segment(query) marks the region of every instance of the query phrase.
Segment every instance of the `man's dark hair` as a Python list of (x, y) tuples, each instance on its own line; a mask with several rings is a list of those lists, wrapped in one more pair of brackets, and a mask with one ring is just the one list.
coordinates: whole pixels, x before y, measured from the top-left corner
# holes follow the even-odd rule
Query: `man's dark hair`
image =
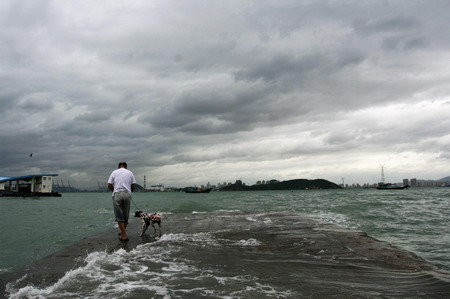
[(122, 167), (127, 168), (127, 163), (125, 162), (119, 162), (118, 167), (118, 168), (122, 168), (120, 167), (124, 166)]

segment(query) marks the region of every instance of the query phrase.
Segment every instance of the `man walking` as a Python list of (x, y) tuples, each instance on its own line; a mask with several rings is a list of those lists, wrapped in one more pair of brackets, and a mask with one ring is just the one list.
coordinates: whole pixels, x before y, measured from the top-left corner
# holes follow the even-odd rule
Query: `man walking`
[(112, 198), (115, 217), (119, 227), (121, 235), (119, 239), (122, 241), (129, 241), (127, 234), (126, 229), (128, 223), (130, 208), (131, 194), (134, 189), (135, 183), (136, 185), (136, 180), (133, 173), (127, 169), (127, 162), (120, 162), (117, 169), (112, 172), (108, 180), (108, 188), (114, 192)]

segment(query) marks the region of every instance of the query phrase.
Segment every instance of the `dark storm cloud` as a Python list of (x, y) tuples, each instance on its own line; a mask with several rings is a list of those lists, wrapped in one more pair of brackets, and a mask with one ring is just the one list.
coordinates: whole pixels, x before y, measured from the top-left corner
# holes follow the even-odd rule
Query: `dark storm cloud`
[(302, 81), (302, 77), (307, 76), (308, 73), (318, 69), (321, 67), (322, 57), (318, 55), (313, 55), (306, 57), (298, 58), (294, 56), (283, 55), (279, 55), (274, 57), (270, 57), (270, 61), (261, 61), (260, 63), (256, 63), (252, 68), (246, 71), (238, 71), (235, 75), (236, 80), (249, 80), (251, 81), (261, 79), (268, 81), (272, 81), (283, 80), (283, 77), (289, 77), (294, 76), (298, 79), (298, 83)]
[(84, 121), (90, 123), (96, 123), (104, 121), (109, 120), (112, 116), (109, 111), (91, 111), (78, 116), (73, 120), (78, 121)]
[(394, 36), (396, 37), (389, 37), (383, 40), (382, 43), (382, 47), (387, 50), (395, 50), (393, 51), (402, 50), (406, 51), (422, 49), (427, 47), (429, 43), (428, 43), (427, 39), (422, 37), (417, 37), (409, 38)]
[[(408, 151), (443, 170), (447, 165), (437, 163), (448, 156), (450, 125), (447, 120), (449, 77), (444, 61), (449, 59), (448, 16), (450, 7), (447, 1), (246, 1), (198, 1), (137, 2), (132, 5), (122, 2), (5, 1), (0, 7), (0, 83), (1, 169), (5, 175), (44, 171), (59, 172), (62, 178), (70, 178), (84, 185), (100, 180), (121, 160), (128, 160), (140, 176), (149, 172), (170, 184), (184, 177), (199, 183), (190, 173), (191, 163), (212, 180), (232, 179), (240, 171), (253, 179), (250, 169), (255, 166), (261, 172), (275, 170), (281, 176), (316, 160), (316, 169), (348, 169), (341, 161), (349, 156), (362, 157), (348, 163), (364, 168), (368, 162), (389, 155), (389, 148), (400, 153)], [(320, 176), (312, 165), (305, 172)], [(36, 160), (26, 160), (30, 152), (35, 152)]]
[(365, 55), (361, 52), (351, 49), (323, 54), (312, 53), (301, 57), (293, 55), (277, 55), (269, 58), (269, 61), (261, 59), (261, 61), (255, 61), (254, 65), (249, 65), (248, 70), (241, 70), (235, 73), (236, 80), (248, 80), (252, 81), (260, 79), (269, 82), (273, 82), (294, 81), (297, 89), (308, 88), (306, 84), (308, 78), (317, 78), (317, 76), (328, 76), (337, 73), (346, 67), (352, 66), (356, 66), (364, 61)]
[(370, 20), (366, 19), (358, 18), (353, 21), (353, 27), (358, 34), (366, 35), (368, 34), (383, 33), (402, 32), (406, 32), (413, 31), (420, 27), (421, 27), (421, 23), (416, 17), (403, 15), (386, 16), (382, 16), (378, 18)]
[[(276, 123), (287, 121), (292, 118), (307, 113), (309, 109), (315, 106), (321, 109), (323, 102), (317, 102), (317, 96), (313, 96), (315, 83), (311, 82), (322, 76), (322, 80), (351, 66), (355, 66), (364, 61), (365, 57), (361, 52), (350, 50), (333, 53), (329, 56), (314, 54), (304, 57), (297, 57), (293, 55), (279, 55), (272, 57), (267, 61), (261, 57), (240, 66), (247, 68), (234, 73), (235, 82), (225, 81), (221, 83), (224, 87), (218, 89), (216, 85), (212, 88), (208, 86), (185, 92), (175, 100), (174, 105), (169, 105), (144, 119), (157, 128), (172, 128), (183, 131), (195, 132), (199, 134), (224, 133), (237, 132), (243, 130), (250, 130), (262, 124)], [(298, 92), (296, 96), (290, 96), (294, 92)], [(310, 95), (305, 96), (303, 92)]]
[(237, 132), (243, 130), (247, 130), (251, 128), (252, 123), (262, 121), (257, 113), (258, 109), (261, 105), (266, 105), (268, 93), (270, 95), (270, 90), (263, 86), (255, 86), (251, 89), (233, 86), (229, 81), (223, 88), (213, 88), (206, 86), (204, 88), (183, 92), (175, 101), (174, 105), (168, 105), (144, 118), (143, 121), (148, 121), (157, 129), (172, 128), (181, 131), (186, 131), (198, 134), (225, 133)]

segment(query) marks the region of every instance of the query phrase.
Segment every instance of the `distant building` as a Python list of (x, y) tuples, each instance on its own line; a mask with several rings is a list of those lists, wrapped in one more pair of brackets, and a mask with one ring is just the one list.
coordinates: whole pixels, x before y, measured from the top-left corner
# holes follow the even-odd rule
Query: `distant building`
[(53, 177), (57, 176), (57, 174), (41, 174), (37, 175), (29, 175), (16, 177), (4, 176), (0, 176), (0, 196), (62, 196), (57, 192), (53, 192)]
[(155, 185), (151, 185), (149, 189), (147, 190), (152, 191), (161, 192), (165, 191), (165, 188), (163, 184), (157, 184)]
[(411, 182), (410, 186), (413, 187), (417, 187), (418, 185), (417, 184), (417, 180), (418, 179), (414, 178), (412, 180), (411, 178), (410, 184)]
[(411, 185), (409, 183), (409, 179), (403, 179), (403, 184), (404, 186)]
[(438, 186), (445, 187), (450, 187), (450, 181), (438, 181)]
[(437, 186), (437, 182), (436, 181), (428, 180), (419, 180), (421, 181), (417, 182), (417, 186), (420, 187), (433, 187)]

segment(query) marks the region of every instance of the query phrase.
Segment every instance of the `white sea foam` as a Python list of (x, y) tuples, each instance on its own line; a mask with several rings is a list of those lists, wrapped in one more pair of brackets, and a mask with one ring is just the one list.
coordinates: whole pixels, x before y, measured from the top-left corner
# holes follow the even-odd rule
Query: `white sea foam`
[(329, 213), (320, 211), (315, 214), (311, 215), (309, 215), (313, 218), (317, 218), (321, 220), (326, 222), (331, 223), (350, 228), (356, 228), (349, 220), (345, 215), (333, 213)]
[(213, 212), (217, 214), (213, 217), (222, 218), (232, 218), (237, 216), (242, 215), (242, 211), (240, 210), (216, 210)]
[(240, 210), (215, 210), (214, 212), (222, 214), (223, 213), (232, 213), (230, 214), (242, 213), (242, 211)]
[[(66, 272), (65, 275), (54, 284), (42, 289), (32, 286), (27, 286), (18, 290), (14, 288), (14, 283), (8, 283), (6, 287), (6, 291), (10, 294), (10, 298), (48, 298), (51, 294), (60, 293), (59, 289), (73, 281), (76, 276), (82, 272), (84, 272), (84, 268), (89, 268), (92, 264), (92, 259), (88, 259), (91, 261), (90, 263), (87, 258), (88, 264), (84, 267), (82, 267)], [(66, 296), (69, 293), (65, 291), (63, 292)]]
[(235, 245), (246, 247), (248, 247), (259, 246), (263, 244), (259, 241), (253, 238), (251, 238), (247, 240), (241, 240), (237, 242), (236, 243)]
[(272, 219), (271, 219), (267, 217), (263, 217), (268, 215), (265, 213), (263, 214), (258, 214), (246, 217), (245, 219), (248, 221), (253, 222), (261, 222), (266, 224), (270, 224), (273, 223)]
[(261, 283), (255, 283), (255, 286), (249, 286), (247, 287), (247, 291), (257, 291), (271, 297), (276, 296), (276, 298), (288, 298), (292, 296), (294, 294), (290, 291), (283, 291), (277, 290), (273, 287), (269, 285), (259, 284)]
[(171, 272), (187, 272), (192, 270), (192, 267), (187, 266), (189, 265), (180, 264), (176, 264), (172, 263), (173, 264), (170, 264), (166, 267), (162, 267), (163, 272), (164, 271)]
[(6, 273), (11, 271), (11, 269), (9, 268), (0, 268), (0, 275), (2, 273)]
[(41, 289), (30, 285), (20, 289), (15, 289), (10, 285), (11, 298), (120, 298), (135, 297), (150, 298), (154, 297), (161, 298), (184, 297), (182, 296), (225, 298), (248, 297), (249, 293), (264, 297), (281, 298), (288, 297), (289, 292), (258, 282), (259, 278), (251, 275), (242, 275), (225, 271), (219, 267), (215, 267), (209, 263), (202, 263), (202, 256), (196, 256), (196, 246), (207, 246), (206, 252), (219, 250), (221, 245), (250, 247), (262, 245), (261, 241), (252, 238), (238, 241), (216, 238), (214, 234), (208, 233), (197, 233), (195, 234), (164, 234), (159, 241), (138, 245), (135, 249), (128, 251), (120, 249), (112, 253), (103, 251), (90, 253), (85, 259), (85, 265), (68, 272), (58, 281), (54, 284)]
[[(86, 265), (64, 273), (66, 274), (54, 284), (44, 288), (40, 288), (32, 286), (27, 286), (20, 289), (15, 289), (13, 284), (8, 284), (6, 291), (10, 293), (10, 298), (67, 298), (71, 297), (75, 298), (82, 297), (100, 298), (105, 297), (122, 297), (136, 290), (143, 292), (148, 291), (160, 296), (166, 297), (168, 293), (168, 289), (163, 280), (172, 277), (171, 272), (189, 271), (196, 270), (191, 267), (184, 266), (183, 262), (179, 263), (171, 260), (169, 252), (150, 251), (143, 246), (139, 246), (135, 250), (127, 251), (120, 249), (110, 254), (103, 252), (94, 252), (89, 254), (85, 259)], [(149, 269), (150, 264), (154, 269)], [(145, 261), (152, 263), (145, 263)]]
[(221, 285), (231, 284), (235, 284), (237, 282), (245, 282), (252, 281), (256, 280), (256, 278), (248, 275), (247, 276), (239, 275), (237, 276), (226, 277), (218, 276), (214, 276), (214, 279), (218, 281)]
[(259, 213), (254, 215), (257, 217), (262, 217), (267, 215), (267, 213)]
[(232, 298), (241, 297), (244, 296), (245, 298), (247, 294), (252, 293), (256, 293), (260, 294), (260, 296), (272, 298), (291, 298), (294, 296), (294, 292), (293, 292), (289, 290), (283, 290), (277, 289), (269, 285), (256, 282), (252, 283), (249, 283), (244, 289), (230, 293), (231, 297), (228, 298)]
[(183, 234), (185, 233), (171, 234), (165, 234), (157, 241), (160, 242), (165, 242), (180, 243), (187, 244), (185, 243), (201, 245), (202, 246), (207, 245), (218, 246), (219, 244), (217, 240), (209, 233)]

